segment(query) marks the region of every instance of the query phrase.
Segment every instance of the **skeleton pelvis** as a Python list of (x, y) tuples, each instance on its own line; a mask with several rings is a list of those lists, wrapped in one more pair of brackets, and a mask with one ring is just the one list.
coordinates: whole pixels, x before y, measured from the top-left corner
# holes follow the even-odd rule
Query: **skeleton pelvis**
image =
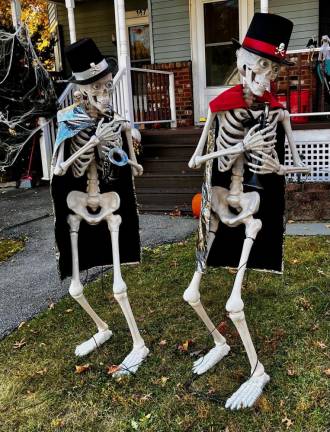
[(80, 216), (88, 223), (92, 225), (96, 225), (113, 213), (119, 208), (120, 204), (120, 199), (119, 195), (115, 192), (110, 192), (102, 194), (98, 194), (97, 196), (93, 197), (94, 205), (96, 200), (98, 200), (98, 209), (92, 213), (89, 210), (89, 194), (78, 191), (73, 191), (68, 194), (67, 199), (67, 204), (70, 209), (76, 214)]
[(235, 227), (243, 223), (245, 219), (255, 214), (259, 210), (260, 198), (258, 192), (240, 192), (237, 196), (235, 208), (238, 212), (238, 214), (233, 212), (231, 208), (232, 197), (228, 189), (218, 186), (214, 186), (212, 189), (212, 198), (211, 203), (212, 209), (219, 217), (222, 222), (226, 225)]

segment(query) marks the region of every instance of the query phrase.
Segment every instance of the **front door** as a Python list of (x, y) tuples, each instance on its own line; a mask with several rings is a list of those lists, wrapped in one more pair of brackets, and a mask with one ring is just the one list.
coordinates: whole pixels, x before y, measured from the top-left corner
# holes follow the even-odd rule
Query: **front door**
[(246, 31), (249, 22), (253, 14), (253, 0), (222, 0), (218, 1), (210, 0), (193, 0), (191, 12), (192, 36), (192, 53), (194, 88), (194, 99), (195, 123), (200, 123), (206, 116), (209, 102), (220, 93), (231, 86), (235, 85), (239, 83), (239, 77), (236, 67), (236, 60), (235, 49), (231, 39), (234, 38), (238, 40)]

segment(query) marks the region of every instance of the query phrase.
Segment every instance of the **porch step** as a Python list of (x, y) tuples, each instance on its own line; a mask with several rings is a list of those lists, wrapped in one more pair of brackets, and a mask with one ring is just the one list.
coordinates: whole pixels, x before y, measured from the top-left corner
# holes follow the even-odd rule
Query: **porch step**
[(203, 181), (203, 177), (202, 172), (197, 171), (193, 173), (179, 174), (155, 173), (146, 173), (141, 177), (135, 177), (135, 184), (138, 189), (143, 188), (155, 188), (160, 189), (171, 188), (171, 189), (175, 188), (179, 189), (182, 188), (187, 188), (200, 189)]
[(142, 137), (143, 154), (141, 158), (141, 162), (144, 168), (144, 175), (135, 179), (137, 198), (141, 212), (164, 213), (168, 213), (173, 211), (177, 208), (184, 214), (191, 213), (191, 201), (194, 194), (200, 191), (203, 179), (203, 175), (202, 171), (191, 170), (187, 165), (195, 149), (201, 134), (201, 128), (183, 128), (181, 129), (167, 129), (147, 130), (141, 131)]

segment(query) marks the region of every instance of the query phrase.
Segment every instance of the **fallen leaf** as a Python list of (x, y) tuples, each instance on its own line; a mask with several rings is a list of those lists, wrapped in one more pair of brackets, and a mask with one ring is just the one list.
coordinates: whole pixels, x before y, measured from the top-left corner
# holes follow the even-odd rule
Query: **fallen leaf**
[(150, 400), (152, 397), (152, 393), (147, 393), (149, 394), (146, 394), (142, 396), (141, 395), (140, 401), (144, 401), (142, 402)]
[(22, 341), (16, 341), (13, 346), (14, 349), (20, 349), (27, 344), (26, 343), (26, 342), (24, 338), (22, 339), (20, 340)]
[(237, 273), (237, 269), (233, 268), (228, 268), (228, 272), (231, 274), (236, 274)]
[(297, 259), (293, 259), (289, 262), (292, 264), (297, 264), (301, 262)]
[(111, 375), (120, 370), (120, 366), (118, 365), (113, 365), (115, 364), (108, 366), (107, 367), (107, 374), (110, 375)]
[(61, 419), (53, 419), (51, 422), (51, 426), (54, 428), (62, 428), (64, 425), (64, 421)]
[(296, 221), (292, 220), (288, 220), (287, 223), (290, 224), (294, 223)]
[(162, 340), (159, 342), (159, 346), (163, 347), (164, 346), (168, 343), (167, 342), (166, 340)]
[(187, 352), (190, 346), (192, 345), (193, 341), (190, 339), (187, 340), (183, 342), (184, 343), (178, 345), (177, 347), (179, 351), (183, 352)]
[(89, 370), (91, 366), (90, 364), (87, 364), (83, 365), (76, 365), (75, 368), (75, 373), (79, 374), (83, 373), (88, 370)]
[(168, 214), (171, 216), (172, 216), (176, 217), (181, 216), (181, 211), (176, 207), (173, 211)]
[(18, 329), (18, 330), (22, 328), (26, 323), (26, 321), (23, 321), (19, 324)]
[(262, 412), (272, 412), (273, 410), (272, 404), (269, 401), (266, 397), (267, 396), (262, 395), (258, 400), (256, 404), (257, 408)]
[(218, 326), (217, 325), (217, 330), (223, 335), (227, 334), (229, 329), (229, 326), (227, 321), (225, 319), (223, 322), (222, 320)]
[(73, 309), (66, 309), (65, 311), (66, 313), (70, 313), (73, 312)]
[(314, 344), (315, 346), (323, 350), (323, 349), (327, 348), (327, 346), (324, 342), (320, 341), (316, 341)]
[(282, 419), (282, 423), (285, 423), (287, 429), (293, 425), (293, 421), (286, 416)]
[(48, 304), (48, 309), (51, 309), (49, 310), (54, 309), (55, 305), (52, 301), (51, 303)]
[(42, 376), (46, 374), (48, 370), (46, 367), (44, 368), (43, 369), (36, 372), (38, 374)]
[(296, 371), (293, 369), (287, 369), (287, 374), (290, 376), (296, 376), (298, 375)]
[(155, 385), (161, 385), (163, 388), (169, 379), (169, 377), (163, 376), (162, 377), (153, 381)]
[(326, 376), (330, 377), (330, 368), (328, 369), (326, 369), (323, 371)]
[(147, 413), (149, 414), (143, 415), (141, 416), (139, 420), (139, 422), (143, 424), (144, 423), (148, 422), (149, 421), (151, 417), (151, 413)]

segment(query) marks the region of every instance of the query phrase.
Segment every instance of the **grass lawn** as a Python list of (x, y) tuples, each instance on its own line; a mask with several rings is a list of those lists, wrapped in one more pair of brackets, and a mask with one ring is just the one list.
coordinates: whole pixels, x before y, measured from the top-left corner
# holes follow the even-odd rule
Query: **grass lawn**
[[(197, 351), (212, 347), (212, 340), (190, 306), (182, 300), (182, 294), (189, 282), (194, 270), (194, 239), (145, 251), (142, 265), (123, 268), (123, 274), (129, 288), (129, 297), (140, 328), (151, 351), (151, 355), (139, 370), (137, 375), (117, 381), (107, 374), (107, 366), (120, 363), (132, 346), (125, 320), (112, 295), (111, 274), (104, 275), (103, 285), (100, 280), (89, 284), (85, 291), (92, 305), (109, 324), (114, 333), (112, 339), (97, 351), (82, 360), (74, 357), (75, 345), (91, 336), (95, 330), (84, 312), (71, 298), (67, 297), (38, 317), (23, 325), (0, 343), (0, 431), (77, 431), (81, 432), (126, 431), (212, 431), (217, 432), (292, 431), (321, 432), (330, 431), (329, 388), (330, 371), (329, 334), (330, 305), (329, 300), (329, 261), (330, 239), (325, 237), (291, 237), (286, 240), (285, 277), (249, 271), (244, 290), (245, 311), (251, 333), (261, 360), (271, 377), (264, 394), (253, 409), (231, 412), (224, 408), (225, 401), (249, 375), (249, 365), (240, 340), (224, 309), (235, 276), (226, 269), (209, 269), (202, 282), (202, 299), (214, 322), (220, 325), (232, 349), (229, 355), (213, 369), (193, 382), (189, 388), (184, 386), (191, 377), (191, 367)], [(76, 374), (76, 364), (89, 366), (85, 372)], [(189, 351), (184, 350), (190, 338)]]

